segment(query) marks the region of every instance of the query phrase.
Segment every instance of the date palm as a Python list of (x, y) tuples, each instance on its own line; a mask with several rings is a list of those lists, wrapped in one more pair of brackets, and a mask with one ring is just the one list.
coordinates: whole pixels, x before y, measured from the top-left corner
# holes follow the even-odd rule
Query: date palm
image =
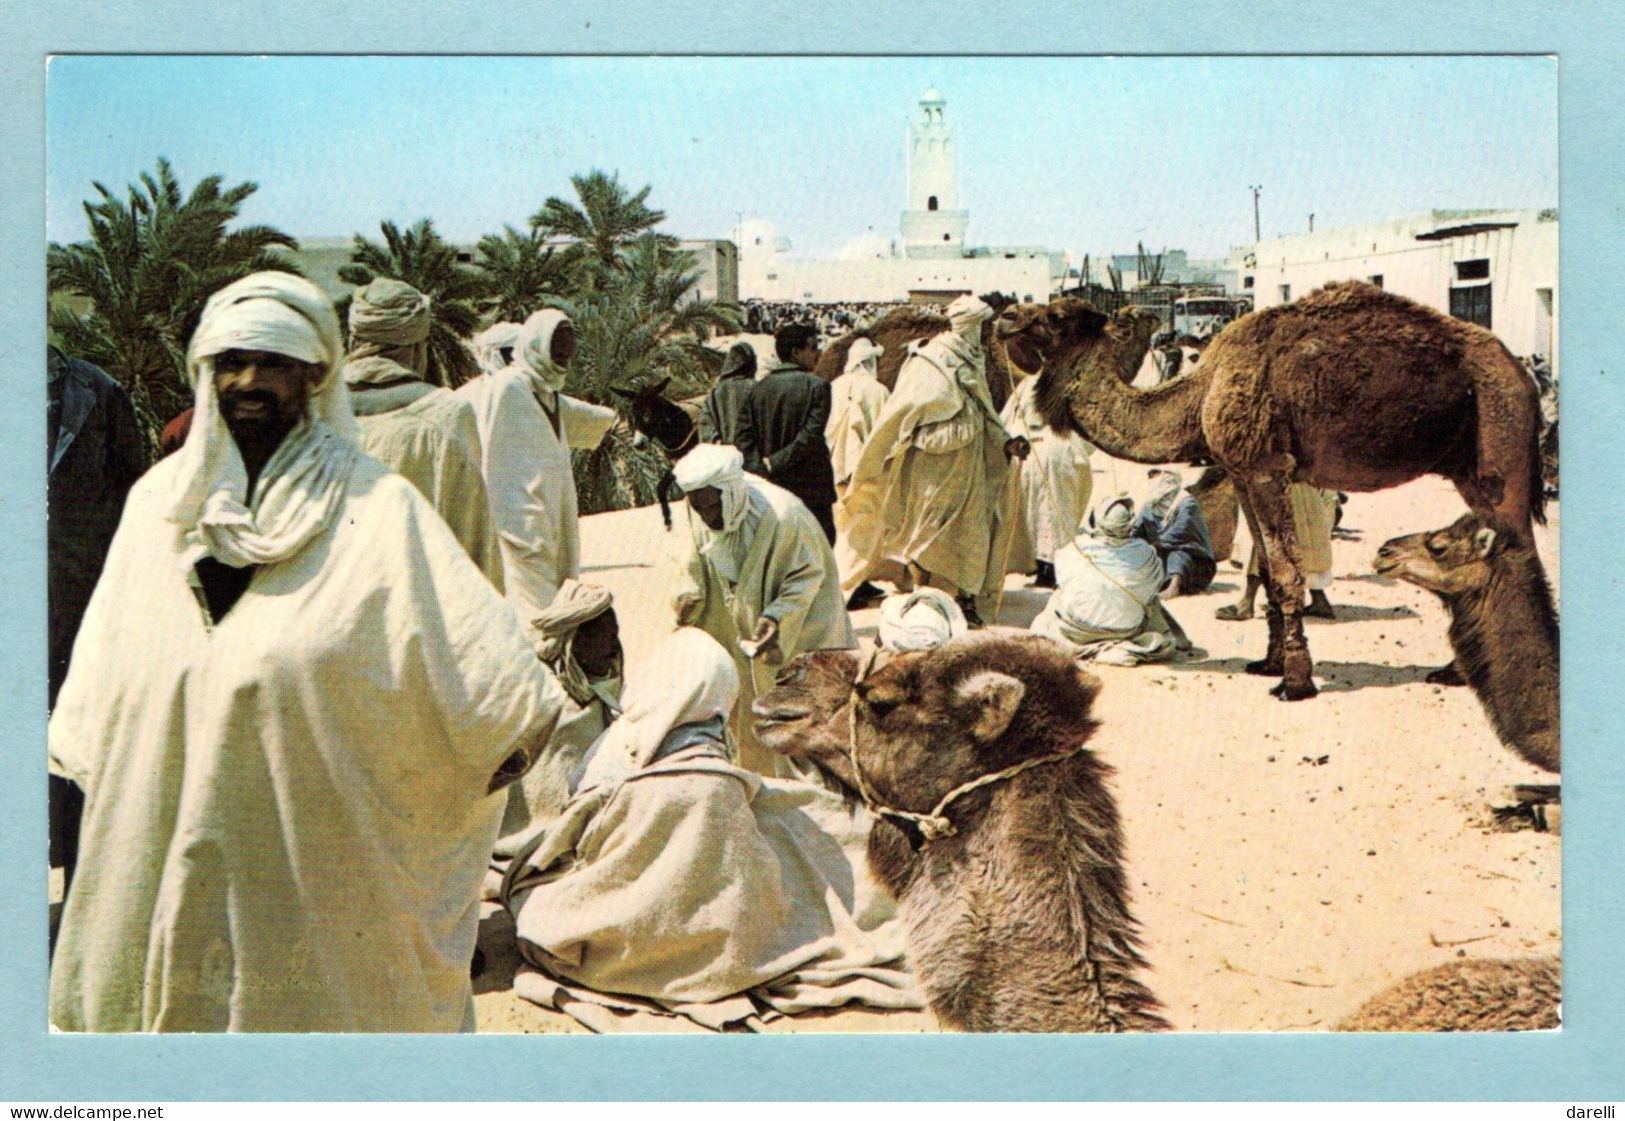
[(462, 341), (480, 326), (480, 306), (488, 291), (484, 277), (459, 259), (459, 250), (436, 233), (431, 219), (423, 219), (404, 230), (388, 220), (380, 224), (382, 243), (354, 235), (351, 264), (339, 268), (339, 277), (347, 283), (363, 286), (379, 276), (403, 281), (430, 296), (432, 321), (428, 342), (428, 381), (445, 386), (457, 386), (478, 372), (476, 364)]
[(102, 367), (128, 391), (151, 456), (156, 454), (162, 425), (192, 403), (184, 374), (184, 352), (209, 294), (250, 273), (265, 269), (298, 272), (276, 249), (297, 249), (296, 239), (270, 226), (253, 225), (227, 230), (258, 185), (248, 181), (226, 189), (221, 175), (208, 176), (185, 192), (167, 159), (159, 158), (154, 173), (142, 173), (121, 199), (100, 183), (92, 184), (99, 197), (83, 203), (91, 234), (87, 240), (65, 245), (53, 242), (48, 247), (49, 330), (64, 351)]
[[(553, 195), (530, 220), (547, 237), (568, 239), (582, 246), (595, 267), (592, 276), (593, 287), (601, 289), (620, 267), (623, 249), (665, 220), (665, 212), (648, 207), (646, 201), (652, 188), (647, 185), (632, 195), (620, 182), (618, 176), (595, 169), (584, 175), (572, 176), (571, 181), (577, 196), (577, 204)], [(669, 235), (655, 235), (674, 247), (677, 241)]]
[(480, 240), (474, 265), (485, 281), (484, 313), (487, 320), (521, 322), (548, 297), (568, 296), (577, 284), (584, 250), (578, 245), (551, 245), (543, 232), (534, 226), (525, 234), (507, 224), (502, 235), (487, 235)]

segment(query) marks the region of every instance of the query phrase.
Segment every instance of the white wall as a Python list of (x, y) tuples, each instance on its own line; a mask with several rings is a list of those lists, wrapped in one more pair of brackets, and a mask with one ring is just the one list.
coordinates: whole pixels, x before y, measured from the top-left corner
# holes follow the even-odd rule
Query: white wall
[[(1458, 261), (1489, 259), (1492, 329), (1516, 356), (1547, 352), (1556, 372), (1558, 328), (1558, 221), (1536, 210), (1473, 213), (1470, 217), (1437, 212), (1375, 224), (1327, 230), (1262, 242), (1233, 254), (1244, 276), (1252, 275), (1255, 304), (1260, 309), (1281, 303), (1283, 284), (1295, 299), (1333, 280), (1383, 278), (1383, 287), (1448, 314), (1451, 289), (1457, 282), (1455, 266)], [(1516, 222), (1515, 227), (1435, 240), (1417, 240), (1417, 234), (1475, 222)], [(1255, 265), (1246, 268), (1243, 257), (1253, 253)], [(1550, 295), (1550, 315), (1545, 311), (1545, 293)]]
[(964, 290), (979, 294), (995, 290), (1040, 302), (1047, 300), (1055, 287), (1048, 257), (1015, 258), (897, 259), (854, 261), (802, 259), (779, 257), (763, 261), (742, 262), (739, 281), (741, 298), (819, 302), (907, 300), (910, 290)]

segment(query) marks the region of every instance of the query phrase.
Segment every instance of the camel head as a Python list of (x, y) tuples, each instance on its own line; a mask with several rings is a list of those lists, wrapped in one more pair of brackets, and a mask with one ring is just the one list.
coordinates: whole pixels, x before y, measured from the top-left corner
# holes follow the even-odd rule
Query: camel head
[[(856, 658), (805, 661), (755, 706), (765, 740), (778, 751), (808, 759), (853, 794), (869, 793), (879, 804), (924, 813), (955, 787), (1033, 757), (1080, 745), (1097, 726), (1089, 713), (1100, 684), (1055, 644), (1035, 636), (982, 632), (955, 639), (934, 650), (883, 656), (856, 685)], [(848, 709), (836, 698), (842, 682), (856, 708), (855, 734)]]
[(1045, 304), (1020, 304), (1007, 307), (997, 320), (997, 335), (1013, 365), (1027, 374), (1036, 373), (1046, 368), (1073, 367), (1085, 362), (1088, 370), (1112, 374), (1125, 383), (1132, 381), (1161, 322), (1157, 315), (1128, 306), (1109, 316), (1078, 298), (1064, 297)]
[(1490, 582), (1493, 559), (1512, 544), (1511, 536), (1476, 514), (1467, 514), (1443, 529), (1416, 533), (1388, 540), (1379, 550), (1373, 566), (1379, 574), (1403, 580), (1445, 597), (1453, 597), (1481, 590)]
[(852, 650), (826, 650), (801, 654), (780, 669), (773, 688), (759, 696), (752, 706), (756, 732), (762, 743), (775, 752), (811, 762), (850, 789), (857, 784), (846, 755), (849, 727), (848, 706), (861, 663), (860, 653)]

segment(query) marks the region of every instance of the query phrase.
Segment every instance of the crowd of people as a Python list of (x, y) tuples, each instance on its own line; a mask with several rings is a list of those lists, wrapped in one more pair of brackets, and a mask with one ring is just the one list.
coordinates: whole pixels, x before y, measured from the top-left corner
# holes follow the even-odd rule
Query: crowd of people
[(791, 324), (810, 324), (822, 339), (829, 340), (851, 331), (866, 329), (900, 304), (884, 302), (867, 302), (811, 303), (749, 299), (742, 302), (745, 318), (745, 331), (751, 334), (775, 334), (780, 327)]
[(856, 884), (868, 814), (756, 739), (750, 705), (798, 653), (858, 646), (849, 611), (880, 602), (879, 643), (896, 651), (925, 649), (979, 626), (1013, 571), (1054, 592), (1031, 628), (1099, 662), (1127, 665), (1171, 659), (1190, 644), (1162, 600), (1205, 589), (1216, 567), (1201, 508), (1172, 468), (1151, 471), (1144, 502), (1117, 492), (1093, 503), (1090, 444), (1047, 427), (1026, 381), (1000, 412), (988, 393), (981, 329), (991, 310), (972, 296), (951, 303), (944, 332), (911, 347), (890, 393), (876, 378), (881, 347), (860, 338), (833, 384), (817, 377), (820, 324), (779, 321), (767, 370), (749, 343), (736, 344), (699, 417), (701, 442), (672, 466), (687, 507), (670, 570), (668, 636), (642, 664), (627, 665), (611, 591), (584, 581), (569, 449), (595, 447), (616, 415), (565, 393), (575, 342), (569, 317), (553, 309), (489, 328), (470, 342), (483, 374), (453, 393), (425, 382), (429, 299), (401, 281), (375, 279), (352, 299), (347, 347), (331, 302), (307, 280), (267, 271), (230, 284), (210, 298), (185, 356), (196, 404), (170, 434), (173, 451), (141, 476), (129, 403), (105, 373), (51, 351), (52, 859), (72, 872), (51, 971), (51, 1021), (62, 1030), (456, 1031), (473, 1028), (470, 970), (482, 897), (508, 906), (542, 1000), (688, 1016), (708, 1025), (859, 1000), (881, 1007), (918, 1007), (891, 903)]

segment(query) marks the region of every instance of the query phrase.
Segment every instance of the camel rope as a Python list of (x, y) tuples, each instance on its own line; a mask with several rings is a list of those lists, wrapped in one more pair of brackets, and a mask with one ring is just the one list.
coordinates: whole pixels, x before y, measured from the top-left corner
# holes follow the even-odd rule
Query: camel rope
[[(929, 813), (922, 814), (895, 808), (879, 802), (868, 785), (858, 760), (857, 743), (857, 699), (855, 695), (849, 704), (847, 759), (851, 765), (861, 799), (871, 813), (914, 824), (926, 843), (958, 834), (957, 828), (946, 815), (946, 810), (954, 801), (980, 788), (1010, 779), (1026, 771), (1049, 763), (1061, 761), (1080, 754), (1085, 746), (1082, 741), (1069, 749), (1029, 758), (1002, 770), (984, 775), (955, 787), (940, 799)], [(880, 652), (872, 649), (862, 664), (853, 689), (868, 676)]]

